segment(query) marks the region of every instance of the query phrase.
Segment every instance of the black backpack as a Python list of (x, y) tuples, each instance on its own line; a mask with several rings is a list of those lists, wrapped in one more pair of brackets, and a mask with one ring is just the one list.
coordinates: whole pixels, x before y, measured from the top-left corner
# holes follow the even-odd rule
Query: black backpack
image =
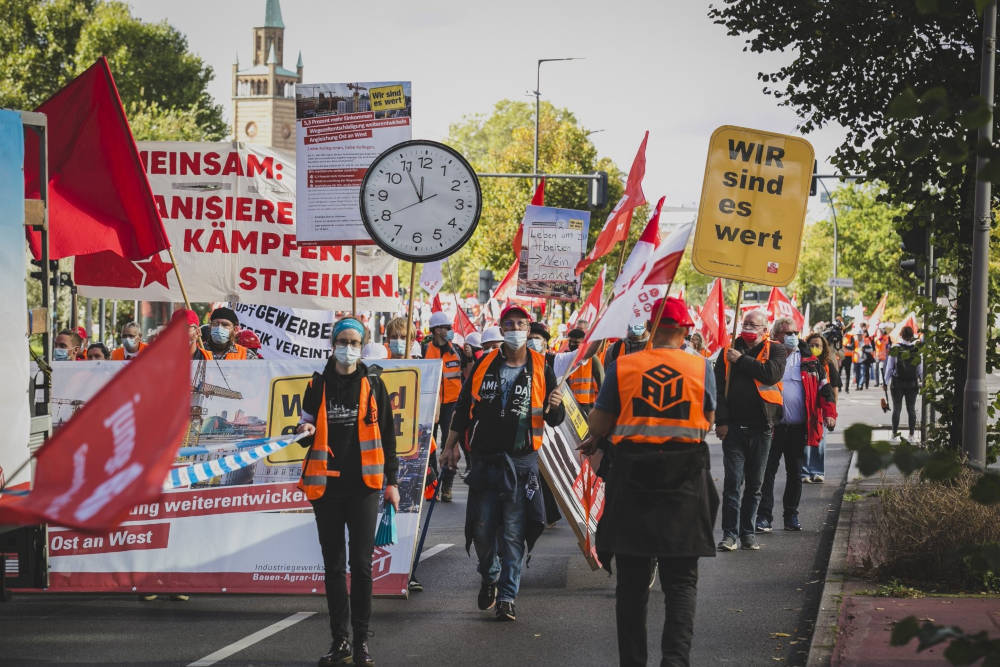
[(898, 345), (894, 347), (893, 357), (895, 355), (896, 361), (893, 379), (905, 384), (914, 385), (918, 383), (918, 369), (920, 361), (920, 353), (916, 345), (908, 346)]

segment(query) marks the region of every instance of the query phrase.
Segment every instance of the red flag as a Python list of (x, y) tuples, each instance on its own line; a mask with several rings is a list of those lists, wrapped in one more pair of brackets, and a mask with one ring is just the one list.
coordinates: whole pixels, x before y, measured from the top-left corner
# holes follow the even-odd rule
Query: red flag
[(90, 531), (108, 530), (125, 520), (134, 505), (157, 500), (188, 424), (190, 401), (189, 329), (184, 311), (178, 311), (167, 328), (152, 345), (116, 375), (36, 453), (37, 467), (35, 486), (28, 495), (11, 498), (0, 503), (0, 523), (50, 523)]
[(439, 294), (435, 294), (433, 298), (431, 312), (443, 312), (443, 306), (441, 302)]
[(592, 263), (609, 252), (616, 243), (627, 239), (633, 212), (635, 208), (646, 203), (641, 184), (645, 171), (645, 151), (649, 133), (646, 131), (629, 173), (624, 194), (609, 215), (590, 253), (578, 263), (575, 272), (578, 276)]
[(887, 300), (888, 292), (886, 292), (878, 303), (877, 305), (868, 319), (868, 330), (870, 334), (874, 334), (879, 327), (884, 316)]
[[(538, 185), (530, 203), (536, 206), (544, 206), (544, 201), (545, 179), (543, 178)], [(513, 247), (515, 259), (519, 261), (522, 246), (523, 226), (523, 220), (517, 230), (513, 242)]]
[(461, 307), (456, 297), (455, 302), (457, 310), (456, 315), (453, 321), (453, 330), (464, 338), (470, 334), (476, 331), (476, 328), (462, 307)]
[[(37, 109), (48, 116), (48, 161), (50, 234), (49, 239), (51, 259), (109, 251), (131, 260), (140, 260), (170, 247), (153, 195), (106, 59), (102, 58)], [(29, 131), (26, 136), (24, 173), (26, 198), (40, 198), (37, 137)], [(28, 233), (33, 255), (40, 258), (40, 235)]]
[(797, 329), (801, 332), (804, 322), (804, 318), (800, 311), (795, 307), (784, 293), (778, 287), (772, 287), (769, 298), (767, 309), (771, 323), (778, 318), (791, 318), (795, 323)]
[(511, 267), (495, 289), (492, 298), (499, 302), (504, 302), (513, 296), (516, 288), (519, 266), (519, 261), (516, 257)]
[(584, 320), (591, 324), (595, 322), (601, 310), (603, 293), (606, 274), (606, 266), (605, 266), (581, 308), (573, 315), (568, 324), (569, 328), (573, 328), (578, 320)]
[(701, 311), (703, 341), (710, 354), (730, 344), (729, 334), (726, 325), (724, 297), (721, 279), (716, 279)]

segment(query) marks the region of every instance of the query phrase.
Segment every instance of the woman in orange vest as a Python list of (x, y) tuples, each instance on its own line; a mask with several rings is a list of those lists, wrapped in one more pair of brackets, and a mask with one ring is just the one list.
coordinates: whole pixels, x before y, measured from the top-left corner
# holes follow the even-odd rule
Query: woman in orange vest
[[(322, 373), (315, 373), (302, 399), (302, 417), (297, 432), (312, 435), (299, 486), (313, 505), (324, 562), (326, 595), (333, 641), (329, 652), (320, 658), (319, 665), (343, 664), (352, 656), (354, 665), (374, 665), (367, 643), (371, 611), (372, 561), (380, 491), (386, 504), (399, 505), (395, 427), (388, 393), (376, 367), (366, 367), (360, 360), (365, 328), (356, 318), (346, 317), (335, 323), (333, 335), (334, 351)], [(351, 589), (348, 595), (345, 571), (349, 561), (351, 574)], [(349, 639), (348, 626), (353, 630), (353, 646)], [(350, 535), (349, 548), (345, 538), (345, 526)]]
[[(659, 325), (652, 334), (652, 348), (621, 356), (610, 364), (596, 404), (589, 416), (590, 437), (580, 448), (586, 454), (593, 454), (598, 440), (609, 437), (614, 460), (607, 483), (605, 509), (598, 526), (596, 540), (599, 559), (610, 572), (612, 558), (617, 560), (616, 617), (620, 665), (647, 665), (646, 614), (651, 577), (657, 564), (668, 611), (662, 634), (662, 664), (688, 665), (693, 634), (699, 557), (715, 556), (713, 526), (720, 502), (711, 476), (709, 451), (705, 440), (713, 422), (716, 397), (715, 378), (709, 361), (681, 349), (688, 327), (694, 326), (682, 299), (667, 297)], [(652, 306), (652, 312), (660, 312), (662, 299)]]

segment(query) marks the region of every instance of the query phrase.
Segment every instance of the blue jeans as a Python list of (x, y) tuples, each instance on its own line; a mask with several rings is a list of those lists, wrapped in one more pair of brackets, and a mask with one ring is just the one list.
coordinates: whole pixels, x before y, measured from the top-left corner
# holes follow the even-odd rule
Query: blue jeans
[(497, 583), (499, 587), (498, 600), (514, 602), (518, 593), (522, 564), (526, 546), (525, 541), (526, 500), (524, 483), (519, 477), (512, 498), (502, 498), (500, 491), (493, 489), (470, 491), (468, 503), (477, 503), (478, 519), (473, 528), (473, 540), (479, 563), (478, 570), (484, 582)]
[(825, 434), (817, 447), (811, 447), (807, 446), (805, 449), (805, 455), (804, 464), (801, 468), (801, 476), (825, 475), (824, 457), (825, 455)]
[[(773, 432), (772, 428), (752, 429), (731, 425), (723, 442), (724, 483), (722, 513), (722, 528), (724, 537), (740, 537), (754, 534), (757, 510), (761, 499), (761, 489)], [(740, 486), (744, 486), (741, 500)]]

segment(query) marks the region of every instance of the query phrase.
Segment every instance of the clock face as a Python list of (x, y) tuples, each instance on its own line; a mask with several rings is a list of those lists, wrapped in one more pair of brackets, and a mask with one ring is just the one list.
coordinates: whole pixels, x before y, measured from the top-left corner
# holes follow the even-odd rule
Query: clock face
[(451, 148), (436, 142), (416, 140), (401, 143), (387, 150), (375, 160), (366, 172), (360, 192), (360, 206), (364, 225), (378, 245), (397, 258), (418, 262), (433, 261), (451, 255), (463, 246), (475, 230), (481, 212), (481, 195), (479, 183), (474, 171), (462, 156)]

